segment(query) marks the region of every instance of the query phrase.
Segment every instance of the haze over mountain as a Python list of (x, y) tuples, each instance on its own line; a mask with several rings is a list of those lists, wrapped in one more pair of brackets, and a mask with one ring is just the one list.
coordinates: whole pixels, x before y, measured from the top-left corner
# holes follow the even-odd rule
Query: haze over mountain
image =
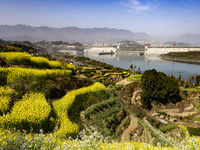
[(195, 46), (198, 45), (196, 46), (200, 46), (200, 34), (193, 34), (187, 33), (189, 34), (185, 34), (177, 36), (171, 37), (165, 40), (172, 41), (181, 42), (185, 43), (189, 43)]
[(200, 34), (187, 34), (179, 35), (163, 39), (159, 38), (154, 39), (148, 35), (144, 32), (134, 33), (128, 30), (122, 29), (97, 28), (80, 28), (74, 27), (54, 28), (45, 26), (37, 27), (23, 25), (19, 24), (20, 25), (9, 26), (11, 25), (0, 25), (0, 38), (5, 39), (3, 40), (18, 41), (24, 41), (37, 42), (42, 40), (51, 41), (66, 41), (74, 43), (75, 42), (79, 42), (83, 44), (86, 44), (96, 42), (94, 41), (102, 42), (123, 41), (123, 40), (142, 41), (154, 41), (173, 42), (171, 41), (178, 42), (189, 43), (194, 46), (198, 45), (199, 47), (200, 43)]
[(120, 29), (99, 28), (90, 28), (92, 29), (86, 28), (69, 27), (61, 28), (52, 28), (44, 26), (40, 27), (35, 27), (23, 25), (16, 25), (12, 26), (6, 25), (0, 25), (0, 38), (4, 39), (5, 40), (22, 41), (26, 41), (35, 42), (42, 40), (51, 41), (59, 41), (59, 40), (63, 41), (78, 42), (85, 43), (89, 43), (97, 41), (110, 41), (131, 40), (150, 40), (150, 37), (145, 33), (134, 33), (128, 30)]

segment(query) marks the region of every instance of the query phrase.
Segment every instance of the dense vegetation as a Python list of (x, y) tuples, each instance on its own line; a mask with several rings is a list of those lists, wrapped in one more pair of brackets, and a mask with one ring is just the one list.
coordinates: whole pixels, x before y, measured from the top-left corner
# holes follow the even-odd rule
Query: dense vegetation
[(142, 79), (142, 88), (143, 92), (141, 93), (142, 103), (144, 107), (149, 108), (151, 107), (151, 102), (164, 103), (170, 102), (170, 101), (175, 103), (176, 102), (179, 100), (179, 86), (174, 77), (170, 77), (165, 74), (161, 72), (158, 72), (154, 69), (150, 70), (146, 70), (143, 75), (141, 81)]
[(200, 85), (200, 75), (199, 74), (193, 75), (188, 76), (186, 80), (185, 78), (181, 76), (181, 73), (177, 79), (176, 77), (176, 80), (178, 83), (180, 87), (189, 88), (195, 88), (195, 87)]
[(191, 59), (194, 59), (199, 60), (200, 58), (200, 52), (198, 51), (192, 51), (188, 52), (172, 52), (165, 54), (160, 55), (163, 56), (175, 58)]
[(32, 53), (36, 53), (36, 49), (33, 48), (25, 45), (17, 44), (14, 44), (10, 45), (0, 45), (0, 52), (25, 52)]

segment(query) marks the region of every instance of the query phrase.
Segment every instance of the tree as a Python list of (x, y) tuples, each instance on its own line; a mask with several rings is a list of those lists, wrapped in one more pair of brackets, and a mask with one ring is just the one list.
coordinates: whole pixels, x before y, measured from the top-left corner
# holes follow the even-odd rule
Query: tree
[(131, 64), (130, 67), (133, 72), (134, 70), (134, 75), (135, 73), (136, 65)]
[(140, 67), (138, 67), (138, 73), (141, 74)]
[(161, 72), (158, 72), (154, 69), (150, 70), (146, 70), (143, 75), (142, 78), (142, 88), (143, 92), (141, 93), (141, 97), (143, 106), (147, 108), (151, 108), (150, 103), (153, 102), (162, 103), (166, 103), (170, 101), (173, 102), (175, 102), (179, 100), (179, 86), (177, 82), (173, 76), (170, 77), (165, 74)]
[(195, 84), (196, 86), (200, 85), (200, 75), (196, 75), (195, 78)]
[(179, 86), (175, 79), (176, 78), (170, 77), (168, 77), (168, 81), (166, 87), (168, 93), (167, 94), (167, 100), (172, 102), (175, 103), (178, 101), (179, 101), (180, 97), (179, 98), (179, 93), (180, 89), (179, 91)]
[(133, 72), (133, 64), (131, 64), (130, 67)]

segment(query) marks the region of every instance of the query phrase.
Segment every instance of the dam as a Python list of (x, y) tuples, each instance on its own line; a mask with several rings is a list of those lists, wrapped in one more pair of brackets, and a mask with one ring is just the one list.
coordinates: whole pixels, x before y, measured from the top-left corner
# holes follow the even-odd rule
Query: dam
[(163, 54), (171, 52), (183, 52), (196, 51), (200, 51), (200, 47), (194, 47), (178, 46), (150, 46), (152, 47), (145, 46), (145, 54)]
[(196, 47), (182, 46), (149, 46), (137, 45), (133, 45), (131, 46), (90, 46), (84, 47), (84, 48), (83, 52), (88, 53), (98, 53), (107, 52), (111, 52), (111, 51), (115, 53), (133, 53), (154, 54), (165, 54), (171, 52), (183, 52), (196, 51), (200, 51), (200, 47)]
[(134, 53), (143, 52), (145, 51), (145, 47), (141, 45), (137, 44), (139, 45), (126, 45), (110, 46), (85, 46), (84, 48), (84, 52), (89, 53), (98, 53), (107, 52), (122, 53)]
[(84, 50), (82, 50), (86, 53), (98, 53), (107, 52), (105, 53), (110, 52), (111, 52), (111, 51), (115, 53), (117, 52), (118, 48), (117, 46), (88, 46), (84, 47)]

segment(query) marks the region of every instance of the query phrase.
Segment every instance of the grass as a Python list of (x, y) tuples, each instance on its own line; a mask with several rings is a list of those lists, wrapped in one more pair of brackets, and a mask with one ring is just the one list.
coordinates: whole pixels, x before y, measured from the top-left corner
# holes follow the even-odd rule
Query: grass
[(200, 118), (197, 118), (193, 121), (200, 121)]
[(199, 109), (200, 109), (200, 105), (197, 105), (196, 108)]
[(132, 81), (141, 81), (142, 74), (136, 74), (138, 75), (129, 76), (128, 79)]
[(177, 127), (176, 125), (167, 125), (159, 129), (164, 133), (168, 133), (166, 132), (171, 131)]
[[(200, 113), (200, 105), (197, 105), (196, 107)], [(193, 121), (200, 121), (200, 118), (197, 118)]]
[(165, 54), (162, 55), (164, 56), (176, 58), (193, 59), (199, 59), (200, 57), (200, 52), (196, 51), (192, 51), (188, 52), (172, 52)]
[(181, 88), (182, 90), (193, 91), (200, 91), (200, 86), (195, 86), (197, 87), (189, 88)]

